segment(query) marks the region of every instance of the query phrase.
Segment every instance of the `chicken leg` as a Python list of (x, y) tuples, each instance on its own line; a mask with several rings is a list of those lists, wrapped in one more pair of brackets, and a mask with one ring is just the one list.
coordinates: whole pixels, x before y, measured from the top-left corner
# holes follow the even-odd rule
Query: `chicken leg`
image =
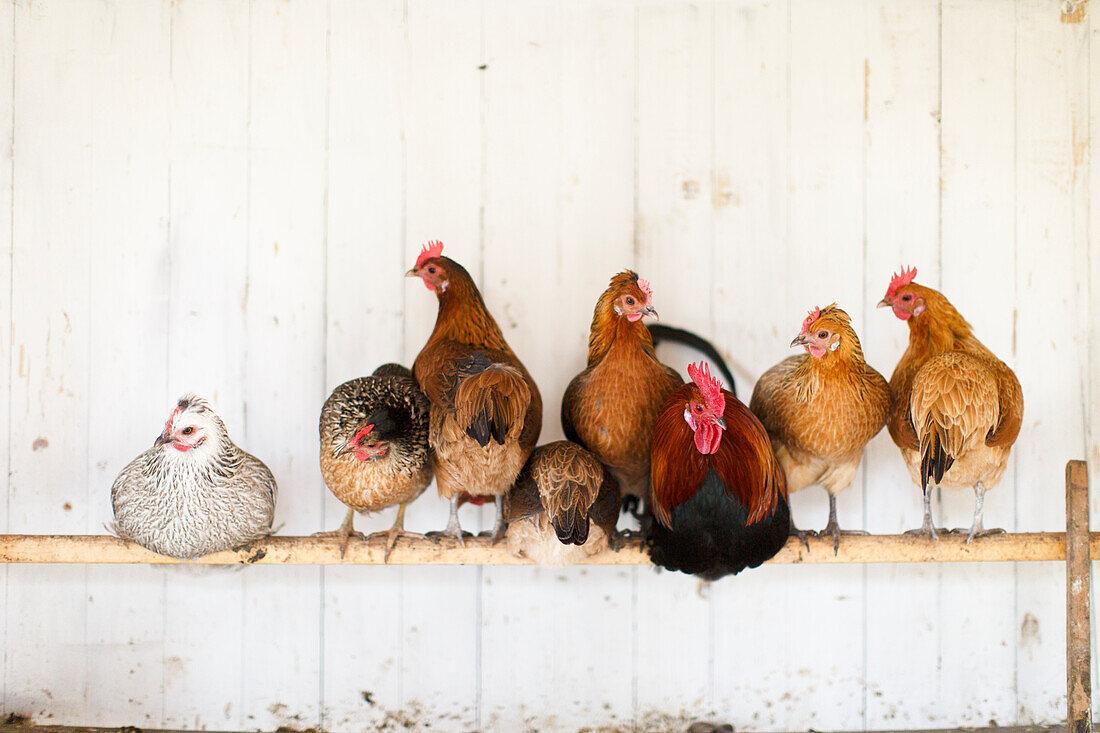
[(982, 482), (977, 482), (974, 489), (976, 495), (974, 515), (970, 529), (965, 528), (961, 528), (950, 530), (954, 533), (968, 533), (966, 543), (968, 544), (974, 539), (1005, 533), (1004, 529), (996, 528), (984, 529), (983, 524), (984, 495), (987, 491)]
[(384, 561), (388, 563), (389, 558), (395, 546), (397, 541), (400, 537), (417, 538), (423, 538), (422, 534), (405, 531), (403, 526), (405, 513), (408, 503), (406, 502), (399, 505), (397, 516), (391, 529), (386, 532), (387, 540), (385, 556)]
[(495, 497), (496, 513), (496, 518), (494, 528), (491, 537), (491, 544), (494, 545), (502, 539), (506, 532), (508, 524), (504, 517), (503, 508), (504, 495), (498, 495)]
[(931, 509), (931, 491), (930, 486), (923, 491), (924, 511), (924, 518), (921, 528), (907, 531), (904, 534), (911, 535), (924, 535), (933, 540), (939, 540), (938, 536), (932, 520)]
[(841, 530), (837, 520), (837, 497), (833, 494), (829, 492), (829, 517), (827, 525), (820, 534), (821, 536), (828, 535), (833, 536), (834, 556), (838, 554), (839, 550), (840, 536), (845, 535), (861, 535), (865, 536), (869, 534), (866, 530)]
[(346, 518), (339, 528), (333, 531), (321, 532), (315, 533), (311, 536), (320, 538), (331, 537), (335, 537), (340, 538), (340, 558), (344, 557), (352, 536), (365, 540), (366, 536), (360, 532), (354, 531), (353, 525), (355, 510), (349, 508)]

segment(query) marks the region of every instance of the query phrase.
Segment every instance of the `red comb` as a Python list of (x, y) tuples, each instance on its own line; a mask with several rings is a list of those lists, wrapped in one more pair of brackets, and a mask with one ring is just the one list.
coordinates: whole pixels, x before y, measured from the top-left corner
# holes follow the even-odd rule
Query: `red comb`
[(820, 307), (816, 307), (809, 311), (807, 316), (804, 320), (802, 326), (802, 333), (806, 334), (811, 325), (820, 317), (821, 313)]
[(636, 283), (644, 296), (644, 304), (649, 307), (652, 303), (652, 291), (648, 280), (639, 278)]
[(421, 267), (428, 259), (441, 256), (443, 249), (443, 244), (441, 241), (433, 240), (422, 246), (422, 250), (417, 259), (416, 264), (417, 269)]
[(911, 267), (907, 269), (903, 268), (900, 273), (894, 274), (892, 278), (886, 294), (888, 298), (896, 294), (899, 288), (912, 283), (917, 273), (916, 267)]
[(687, 368), (688, 375), (701, 392), (708, 407), (714, 415), (720, 416), (724, 415), (725, 399), (721, 383), (711, 375), (708, 365), (702, 361), (695, 364), (690, 364)]

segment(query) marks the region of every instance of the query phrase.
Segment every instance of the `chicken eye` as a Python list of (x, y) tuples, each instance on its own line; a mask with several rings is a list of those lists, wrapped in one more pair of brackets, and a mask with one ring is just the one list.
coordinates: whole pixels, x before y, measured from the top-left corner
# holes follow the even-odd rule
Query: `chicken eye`
[(431, 274), (435, 274), (437, 270), (438, 269), (434, 266), (429, 266), (427, 271)]
[(182, 432), (185, 435), (189, 435), (193, 434), (194, 430), (194, 428), (189, 426), (189, 427), (184, 428)]
[(902, 296), (902, 300), (907, 302), (911, 300), (911, 296), (912, 295), (906, 294)]
[(828, 331), (820, 331), (818, 334), (818, 338), (823, 339), (827, 338), (829, 334)]
[(698, 404), (694, 405), (695, 412), (702, 412), (702, 407), (699, 405)]

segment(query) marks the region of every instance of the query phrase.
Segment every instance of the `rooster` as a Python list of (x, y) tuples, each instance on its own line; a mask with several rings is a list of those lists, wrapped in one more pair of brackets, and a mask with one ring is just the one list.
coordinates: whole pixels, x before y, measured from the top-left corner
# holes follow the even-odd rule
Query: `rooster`
[(157, 553), (186, 560), (237, 547), (270, 534), (277, 491), (274, 477), (266, 465), (231, 442), (224, 425), (207, 401), (189, 393), (180, 399), (152, 447), (130, 462), (119, 474), (110, 490), (115, 520), (111, 528), (119, 535)]
[(784, 472), (789, 493), (818, 482), (829, 495), (829, 518), (823, 534), (832, 535), (835, 554), (842, 534), (867, 534), (856, 530), (841, 531), (837, 521), (837, 495), (852, 484), (865, 446), (885, 425), (890, 405), (890, 392), (885, 378), (865, 362), (860, 342), (845, 311), (832, 304), (823, 309), (814, 308), (804, 320), (800, 332), (791, 343), (791, 347), (802, 346), (807, 354), (789, 357), (763, 374), (756, 384), (749, 407), (769, 432), (775, 454)]
[(504, 535), (503, 499), (537, 442), (542, 423), (542, 404), (539, 391), (528, 371), (512, 351), (468, 272), (459, 263), (442, 255), (443, 243), (434, 241), (425, 246), (407, 277), (420, 277), (427, 288), (437, 294), (439, 308), (434, 330), (414, 363), (413, 374), (430, 402), (429, 442), (433, 452), (439, 494), (450, 501), (450, 518), (444, 535), (463, 541), (458, 517), (460, 495), (493, 497), (496, 504), (496, 521), (492, 536), (495, 543)]
[(658, 361), (650, 334), (641, 321), (647, 316), (657, 317), (650, 284), (628, 269), (614, 276), (596, 304), (590, 331), (587, 367), (569, 383), (563, 397), (561, 417), (565, 437), (585, 447), (605, 465), (616, 479), (622, 493), (649, 501), (650, 445), (657, 416), (668, 397), (683, 381), (677, 372)]
[(363, 537), (353, 529), (354, 512), (375, 512), (395, 505), (399, 506), (395, 523), (388, 533), (387, 560), (399, 536), (412, 534), (404, 532), (404, 517), (407, 505), (421, 494), (430, 482), (432, 476), (428, 443), (428, 402), (406, 367), (396, 364), (384, 364), (370, 376), (351, 380), (336, 388), (323, 406), (320, 418), (320, 466), (325, 483), (337, 498), (349, 507), (345, 521), (338, 530), (314, 535), (340, 537), (342, 557), (352, 535)]
[(505, 500), (505, 509), (508, 526), (506, 537), (509, 549), (517, 557), (529, 557), (543, 565), (564, 566), (598, 553), (610, 546), (617, 551), (622, 545), (616, 529), (619, 510), (619, 491), (615, 480), (593, 455), (577, 444), (567, 441), (558, 441), (535, 448)]
[(759, 565), (781, 550), (789, 534), (790, 518), (783, 473), (774, 454), (766, 430), (748, 408), (713, 378), (705, 364), (688, 366), (691, 382), (676, 389), (665, 403), (656, 422), (652, 443), (651, 496), (654, 515), (642, 523), (646, 546), (654, 564), (713, 580)]
[(940, 292), (915, 283), (915, 267), (894, 275), (879, 307), (891, 307), (896, 317), (909, 323), (909, 345), (895, 369), (889, 384), (892, 403), (887, 429), (900, 449), (914, 482), (922, 486), (924, 513), (922, 528), (910, 531), (937, 539), (930, 508), (931, 485), (952, 488), (973, 487), (976, 496), (975, 510), (966, 541), (1004, 531), (1000, 529), (984, 529), (982, 517), (985, 492), (1001, 480), (1010, 450), (1020, 431), (1023, 411), (1023, 395), (1017, 376), (974, 336), (970, 325)]

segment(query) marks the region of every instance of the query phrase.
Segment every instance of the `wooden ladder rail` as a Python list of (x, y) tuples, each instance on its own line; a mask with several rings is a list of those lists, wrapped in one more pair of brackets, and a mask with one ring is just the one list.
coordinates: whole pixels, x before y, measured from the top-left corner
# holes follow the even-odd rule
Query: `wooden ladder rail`
[(1067, 726), (1069, 733), (1091, 733), (1091, 606), (1090, 602), (1091, 566), (1089, 519), (1089, 486), (1086, 462), (1082, 461), (1070, 461), (1066, 467), (1066, 607), (1067, 639)]

